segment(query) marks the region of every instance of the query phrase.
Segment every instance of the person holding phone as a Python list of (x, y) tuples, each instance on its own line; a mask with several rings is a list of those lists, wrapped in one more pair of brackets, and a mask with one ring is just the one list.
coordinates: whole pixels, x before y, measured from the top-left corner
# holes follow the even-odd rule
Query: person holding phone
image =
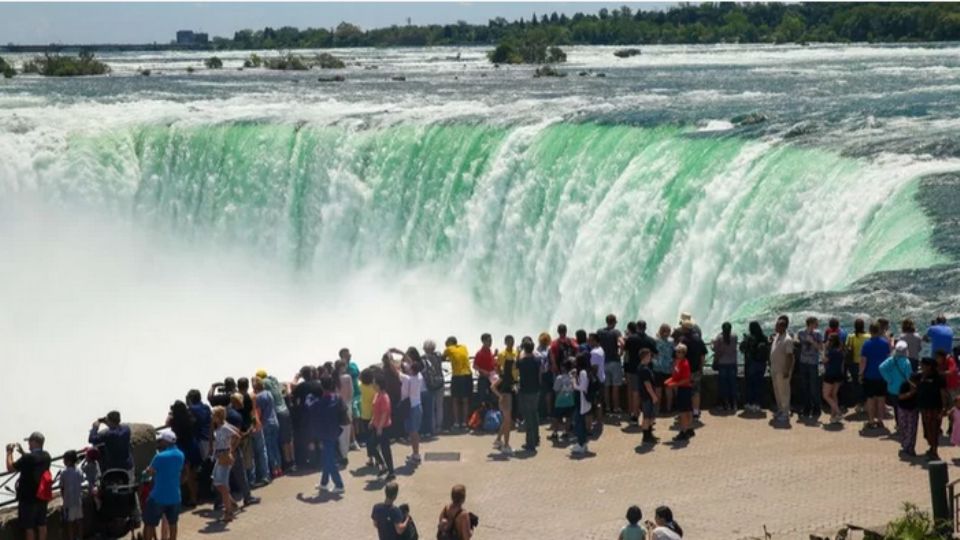
[[(42, 476), (50, 469), (51, 457), (43, 448), (45, 440), (43, 433), (34, 432), (24, 441), (29, 443), (26, 453), (20, 443), (11, 443), (6, 446), (6, 472), (20, 472), (20, 478), (16, 486), (16, 492), (18, 507), (18, 521), (20, 526), (24, 531), (26, 540), (45, 540), (47, 532), (47, 514), (48, 500), (43, 500), (38, 496)], [(20, 457), (14, 457), (15, 451)]]

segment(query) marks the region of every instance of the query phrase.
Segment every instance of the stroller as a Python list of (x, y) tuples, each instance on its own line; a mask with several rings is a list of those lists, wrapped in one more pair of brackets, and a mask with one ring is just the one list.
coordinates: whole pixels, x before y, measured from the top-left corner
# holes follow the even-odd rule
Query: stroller
[(138, 489), (138, 485), (131, 472), (123, 469), (110, 469), (102, 473), (99, 484), (100, 505), (95, 515), (96, 532), (99, 538), (120, 539), (129, 534), (135, 540), (142, 537), (139, 532), (141, 516)]

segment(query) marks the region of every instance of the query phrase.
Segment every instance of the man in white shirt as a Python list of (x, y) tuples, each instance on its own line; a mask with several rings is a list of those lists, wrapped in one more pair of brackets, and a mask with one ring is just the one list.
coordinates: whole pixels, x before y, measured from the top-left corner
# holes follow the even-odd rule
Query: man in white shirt
[(775, 420), (788, 422), (791, 415), (791, 390), (790, 383), (794, 366), (794, 345), (793, 338), (787, 330), (789, 319), (785, 316), (781, 316), (776, 322), (775, 331), (771, 338), (771, 350), (770, 354), (771, 370), (771, 377), (777, 408)]

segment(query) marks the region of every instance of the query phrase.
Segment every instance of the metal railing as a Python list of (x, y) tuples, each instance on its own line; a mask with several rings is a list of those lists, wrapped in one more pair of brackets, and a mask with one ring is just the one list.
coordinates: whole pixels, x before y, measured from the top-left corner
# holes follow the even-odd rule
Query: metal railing
[(960, 504), (958, 504), (958, 499), (960, 499), (960, 488), (956, 487), (960, 484), (960, 478), (949, 483), (947, 487), (948, 502), (951, 519), (951, 529), (953, 533), (960, 532)]
[[(16, 471), (10, 472), (3, 471), (0, 475), (0, 509), (13, 505), (17, 502), (16, 489), (16, 484), (19, 479), (20, 473)], [(66, 468), (63, 462), (63, 454), (52, 458), (50, 468), (53, 475), (53, 488), (55, 497), (60, 487), (60, 478), (62, 471)], [(80, 467), (84, 460), (83, 453), (78, 451), (78, 461), (77, 466)]]

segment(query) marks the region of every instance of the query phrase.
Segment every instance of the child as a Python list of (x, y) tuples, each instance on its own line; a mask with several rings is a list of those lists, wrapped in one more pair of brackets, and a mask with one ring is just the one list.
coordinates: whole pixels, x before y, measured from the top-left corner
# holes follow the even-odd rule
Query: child
[(644, 540), (646, 535), (645, 530), (638, 524), (642, 518), (642, 510), (637, 506), (635, 505), (628, 508), (625, 516), (629, 524), (623, 527), (619, 535), (618, 540)]
[(929, 446), (926, 456), (929, 461), (939, 460), (938, 445), (944, 404), (948, 402), (945, 378), (937, 371), (937, 365), (933, 359), (924, 358), (921, 364), (921, 372), (917, 387), (916, 399), (922, 421), (924, 436)]
[(554, 412), (553, 417), (554, 431), (550, 438), (554, 441), (558, 441), (560, 437), (559, 432), (563, 431), (562, 438), (568, 438), (570, 430), (569, 423), (572, 416), (575, 399), (572, 378), (570, 374), (574, 367), (574, 361), (568, 358), (560, 366), (560, 373), (556, 378), (554, 382), (553, 388), (555, 395)]
[(63, 503), (63, 521), (67, 540), (81, 540), (83, 536), (82, 487), (83, 477), (76, 467), (78, 459), (77, 452), (70, 450), (65, 453), (63, 457), (65, 468), (61, 474), (61, 495)]
[(954, 400), (954, 407), (949, 411), (953, 426), (950, 439), (952, 444), (955, 446), (960, 446), (960, 396), (957, 396)]
[(645, 444), (653, 444), (658, 442), (658, 438), (653, 435), (653, 426), (656, 415), (656, 407), (658, 400), (658, 394), (654, 387), (654, 375), (651, 368), (652, 356), (651, 350), (647, 349), (641, 349), (640, 354), (640, 365), (637, 372), (642, 411), (643, 417), (641, 426), (643, 434), (642, 442)]
[(81, 468), (82, 473), (87, 484), (88, 494), (94, 501), (96, 507), (99, 511), (100, 506), (99, 489), (100, 472), (99, 459), (100, 457), (98, 448), (90, 447), (85, 450), (85, 460)]
[(919, 376), (914, 374), (900, 386), (896, 408), (898, 431), (901, 447), (900, 454), (907, 457), (916, 457), (915, 449), (918, 421), (917, 398), (917, 385), (919, 381)]
[(414, 521), (410, 515), (410, 509), (408, 504), (404, 503), (397, 507), (401, 514), (404, 521), (407, 521), (407, 526), (403, 533), (399, 536), (400, 540), (414, 540), (419, 538), (418, 532)]
[(375, 448), (369, 444), (370, 440), (370, 434), (369, 423), (372, 417), (373, 400), (375, 393), (373, 386), (374, 371), (369, 367), (362, 370), (359, 376), (360, 398), (360, 412), (359, 416), (360, 420), (359, 424), (360, 428), (358, 439), (366, 448), (367, 458), (367, 468), (377, 467), (374, 458), (376, 452)]

